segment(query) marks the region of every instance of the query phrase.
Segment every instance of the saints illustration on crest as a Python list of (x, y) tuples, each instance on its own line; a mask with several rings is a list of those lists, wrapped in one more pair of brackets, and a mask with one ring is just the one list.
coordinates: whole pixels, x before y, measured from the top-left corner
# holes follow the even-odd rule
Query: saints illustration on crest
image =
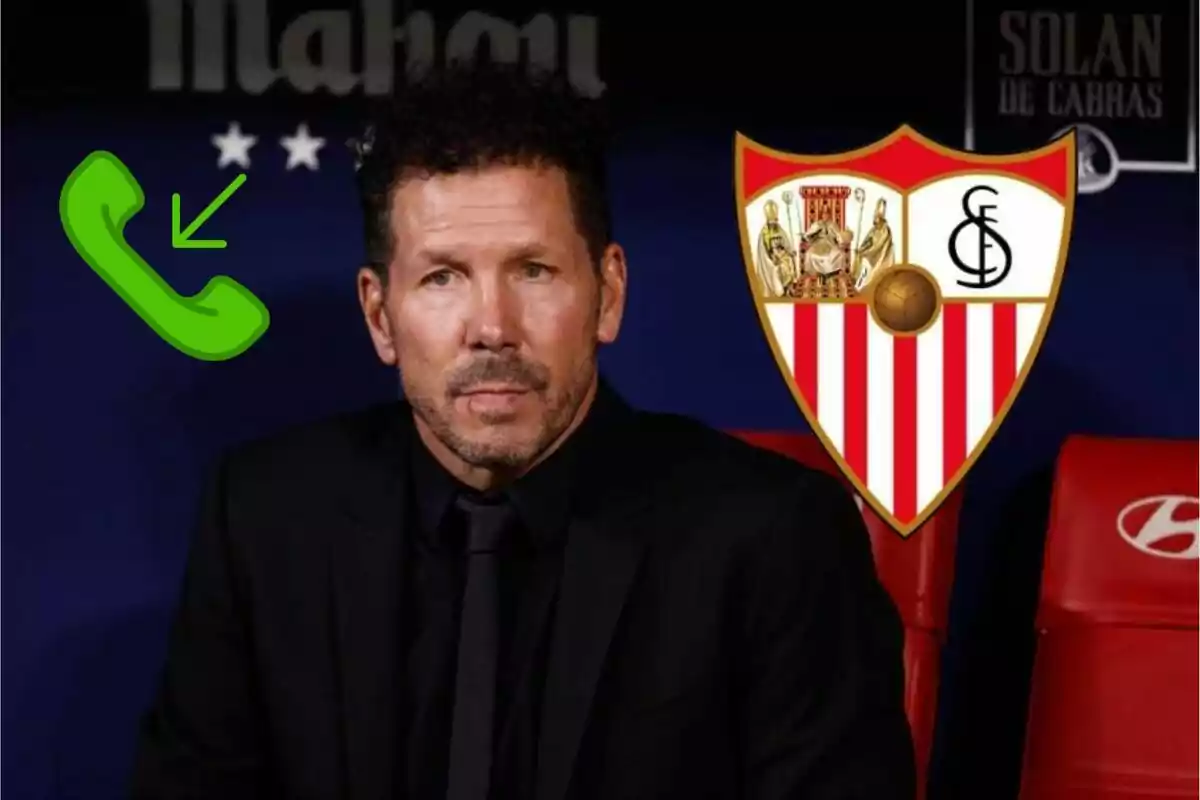
[[(833, 185), (798, 185), (798, 193), (802, 201), (801, 207), (793, 211), (797, 192), (785, 188), (778, 194), (786, 209), (786, 223), (779, 221), (779, 203), (772, 197), (764, 203), (764, 221), (759, 232), (755, 266), (763, 299), (848, 299), (857, 296), (868, 282), (895, 263), (895, 248), (892, 223), (888, 220), (888, 203), (885, 197), (876, 197), (869, 229), (863, 230), (864, 212), (868, 197), (865, 188)], [(855, 230), (845, 225), (847, 200), (852, 197), (856, 213)]]

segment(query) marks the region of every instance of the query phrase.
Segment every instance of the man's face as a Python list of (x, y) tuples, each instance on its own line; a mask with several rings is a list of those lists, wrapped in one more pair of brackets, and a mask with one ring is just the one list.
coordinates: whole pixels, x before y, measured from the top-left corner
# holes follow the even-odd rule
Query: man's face
[(610, 244), (597, 270), (575, 220), (565, 173), (558, 169), (500, 166), (469, 172), (403, 181), (394, 192), (390, 217), (394, 248), (386, 286), (369, 269), (359, 272), (359, 294), (380, 360), (399, 367), (402, 383), (427, 445), (442, 447), (470, 468), (521, 469), (537, 460), (576, 424), (596, 382), (596, 345), (613, 341), (619, 329), (625, 294), (625, 265), (621, 248)]

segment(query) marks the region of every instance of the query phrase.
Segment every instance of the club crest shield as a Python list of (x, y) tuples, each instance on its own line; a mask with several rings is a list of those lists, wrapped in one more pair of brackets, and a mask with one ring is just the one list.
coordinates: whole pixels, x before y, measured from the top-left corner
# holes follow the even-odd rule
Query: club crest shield
[(913, 533), (957, 486), (998, 428), (1020, 389), (1041, 344), (1058, 296), (1070, 235), (1075, 198), (1076, 156), (1073, 132), (1035, 151), (1001, 156), (982, 155), (945, 148), (904, 125), (882, 142), (838, 155), (805, 156), (772, 150), (737, 134), (735, 160), (738, 219), (747, 275), (765, 334), (786, 381), (810, 425), (864, 500), (903, 537)]

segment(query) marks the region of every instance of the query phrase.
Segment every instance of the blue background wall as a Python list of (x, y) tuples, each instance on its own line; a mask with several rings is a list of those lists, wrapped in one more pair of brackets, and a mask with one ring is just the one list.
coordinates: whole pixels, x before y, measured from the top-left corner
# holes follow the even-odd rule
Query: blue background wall
[[(228, 444), (299, 420), (393, 396), (395, 376), (376, 364), (356, 307), (352, 279), (361, 248), (350, 156), (341, 144), (354, 130), (343, 104), (297, 99), (86, 99), (50, 103), (29, 93), (19, 115), (6, 114), (3, 139), (3, 792), (13, 798), (116, 798), (128, 769), (136, 718), (150, 697), (178, 584), (202, 469)], [(1055, 319), (1021, 398), (968, 479), (935, 765), (935, 786), (944, 796), (1011, 797), (1019, 756), (1041, 536), (1040, 514), (1056, 449), (1069, 432), (1165, 437), (1197, 437), (1197, 176), (1123, 174), (1111, 190), (1079, 200), (1070, 260)], [(630, 308), (620, 342), (604, 353), (604, 366), (616, 386), (637, 405), (689, 413), (720, 427), (797, 429), (805, 427), (766, 345), (745, 283), (732, 194), (732, 135), (736, 127), (774, 148), (803, 152), (836, 151), (868, 143), (907, 120), (950, 145), (961, 145), (960, 48), (879, 86), (877, 113), (798, 120), (751, 99), (733, 102), (757, 73), (711, 63), (722, 51), (692, 40), (691, 63), (671, 74), (708, 84), (664, 112), (648, 100), (625, 110), (629, 123), (612, 160), (617, 235), (631, 257)], [(126, 163), (145, 189), (146, 208), (127, 225), (128, 240), (182, 293), (196, 292), (212, 274), (227, 273), (251, 288), (272, 311), (272, 326), (260, 343), (231, 363), (207, 364), (188, 359), (159, 340), (74, 254), (57, 221), (58, 193), (69, 171), (92, 149), (109, 149)], [(226, 186), (234, 172), (218, 170), (210, 138), (234, 119), (259, 138), (247, 182), (200, 232), (229, 242), (228, 251), (179, 251), (170, 248), (170, 194), (181, 192), (186, 219)], [(286, 171), (278, 140), (303, 121), (327, 141), (319, 172)], [(64, 60), (79, 77), (86, 64)], [(706, 92), (726, 105), (705, 106)]]

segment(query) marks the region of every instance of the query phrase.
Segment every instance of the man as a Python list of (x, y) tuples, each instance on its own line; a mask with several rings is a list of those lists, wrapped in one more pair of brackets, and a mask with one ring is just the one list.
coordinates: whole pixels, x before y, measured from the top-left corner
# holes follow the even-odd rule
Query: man
[(805, 255), (805, 266), (809, 272), (825, 277), (838, 273), (846, 269), (846, 259), (844, 247), (849, 240), (849, 232), (842, 229), (834, 222), (832, 211), (828, 206), (824, 206), (818, 217), (804, 234), (804, 240), (807, 244)]
[(305, 427), (244, 447), (223, 461), (206, 495), (161, 687), (142, 731), (134, 779), (135, 798), (305, 798), (481, 800), (909, 798), (914, 790), (911, 745), (902, 706), (901, 632), (896, 613), (875, 577), (864, 526), (851, 498), (831, 479), (682, 418), (633, 411), (597, 375), (596, 348), (617, 338), (626, 298), (626, 254), (610, 239), (602, 147), (592, 107), (555, 81), (483, 67), (450, 70), (404, 92), (362, 148), (359, 176), (365, 202), (369, 259), (356, 284), (368, 330), (381, 361), (398, 368), (407, 400)]
[[(894, 265), (894, 248), (892, 231), (886, 217), (887, 206), (886, 199), (879, 198), (876, 205), (871, 228), (860, 244), (856, 255), (853, 276), (857, 287), (861, 288), (878, 274)], [(866, 271), (863, 270), (863, 262), (866, 262)]]
[(786, 291), (797, 278), (797, 271), (795, 267), (795, 251), (790, 237), (778, 220), (778, 204), (773, 200), (767, 200), (764, 206), (765, 222), (759, 234), (756, 264), (758, 277), (764, 299), (776, 299), (784, 296)]

